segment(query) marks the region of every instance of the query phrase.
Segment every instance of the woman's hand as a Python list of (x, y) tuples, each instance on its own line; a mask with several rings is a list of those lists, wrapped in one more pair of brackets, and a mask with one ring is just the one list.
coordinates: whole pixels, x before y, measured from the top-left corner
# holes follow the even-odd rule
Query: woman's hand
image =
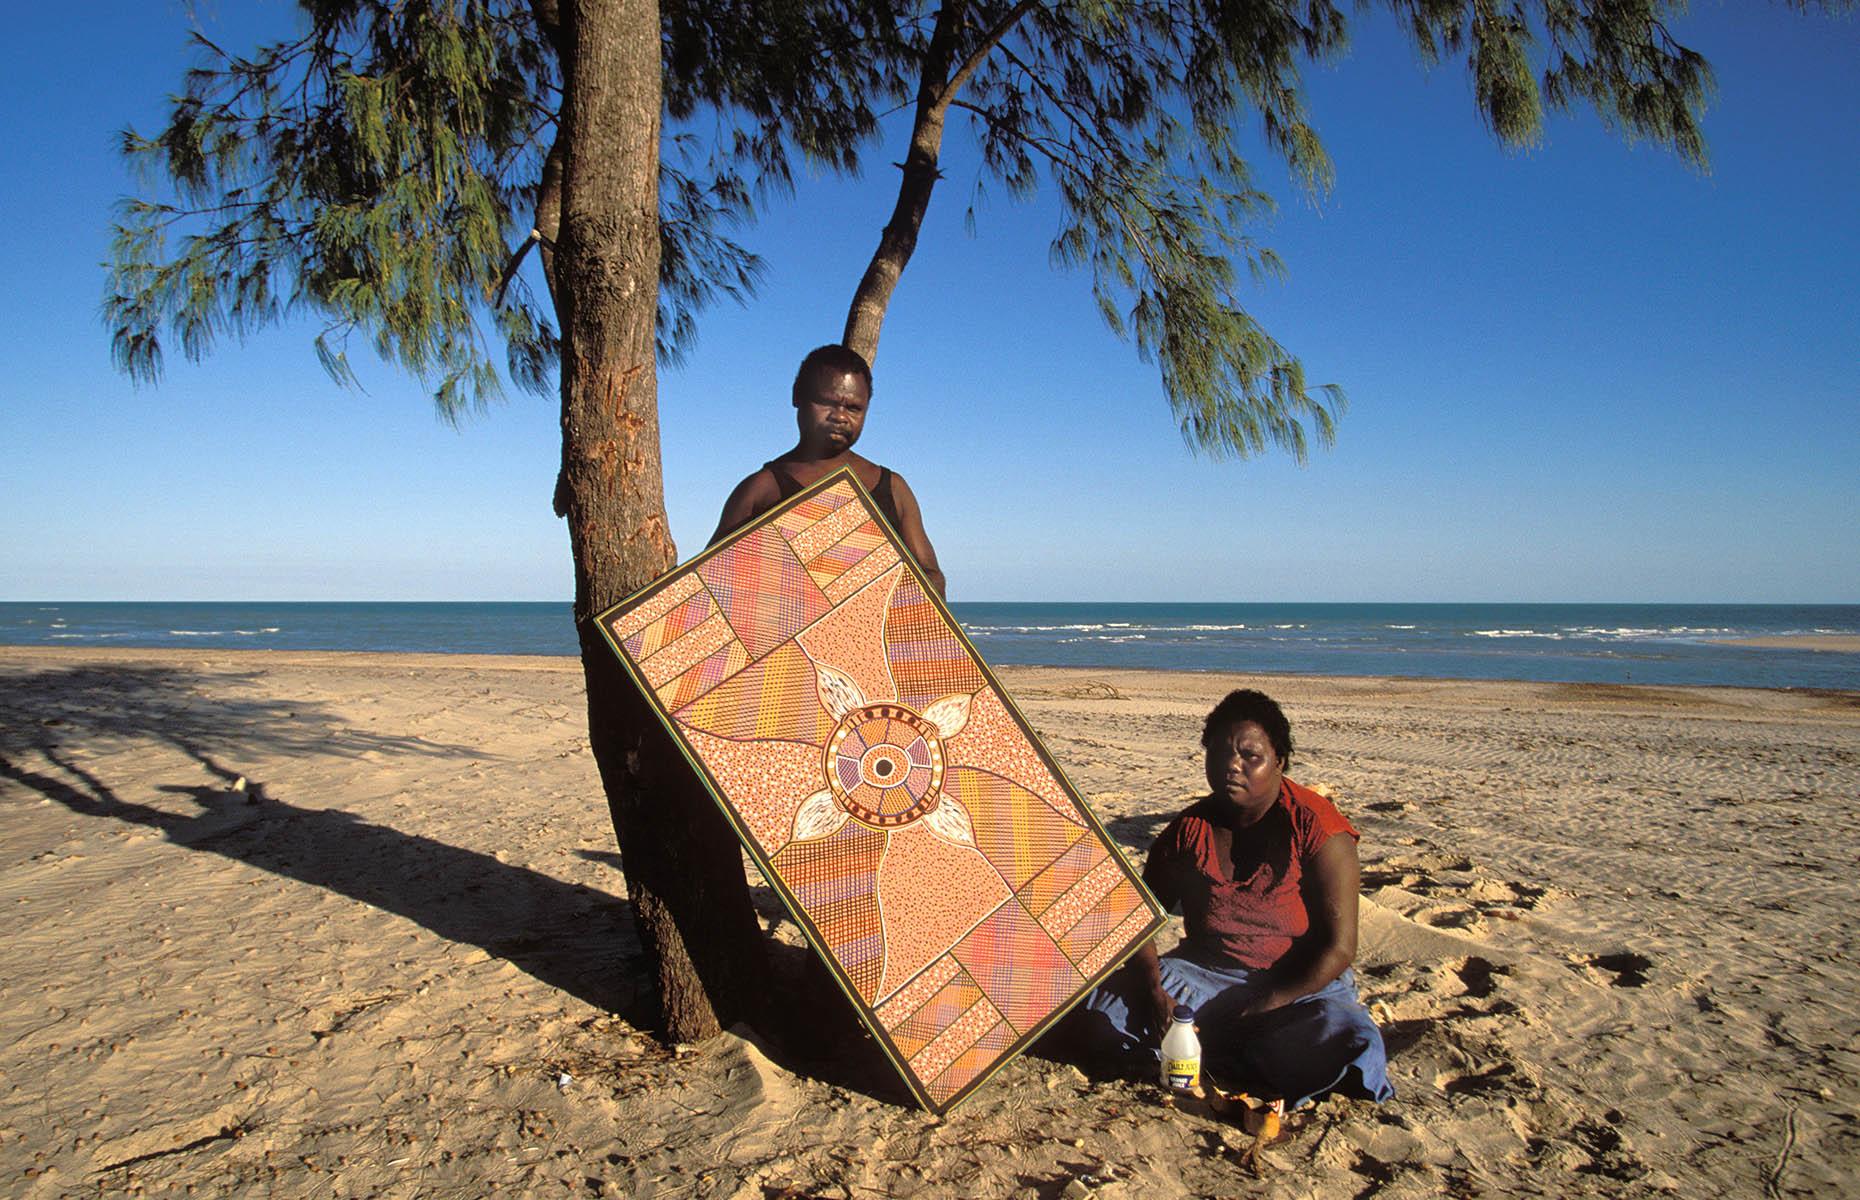
[(1162, 987), (1160, 961), (1152, 941), (1139, 949), (1130, 961), (1150, 998), (1155, 1036), (1160, 1039), (1171, 1023), (1176, 1002)]
[(1159, 1038), (1168, 1030), (1173, 1020), (1174, 1009), (1177, 1005), (1177, 1001), (1158, 985), (1153, 985), (1151, 991), (1156, 1030)]

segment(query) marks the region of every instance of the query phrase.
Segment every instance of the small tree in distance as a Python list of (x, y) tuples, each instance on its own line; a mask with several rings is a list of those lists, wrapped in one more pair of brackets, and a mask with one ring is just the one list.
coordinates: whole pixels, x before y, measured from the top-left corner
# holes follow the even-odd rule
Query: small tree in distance
[[(913, 113), (896, 206), (851, 303), (843, 340), (870, 357), (937, 184), (948, 117), (960, 112), (977, 136), (977, 179), (1021, 197), (1050, 186), (1061, 201), (1053, 260), (1086, 270), (1105, 322), (1155, 362), (1184, 439), (1204, 452), (1245, 456), (1276, 446), (1299, 458), (1332, 438), (1342, 393), (1306, 384), (1303, 368), (1239, 303), (1241, 279), (1283, 269), (1247, 229), (1270, 204), (1238, 148), (1235, 131), (1252, 121), (1306, 189), (1326, 190), (1331, 167), (1303, 106), (1302, 69), (1345, 50), (1350, 17), (1330, 0), (981, 0), (930, 5), (832, 0), (299, 0), (300, 32), (245, 55), (193, 34), (200, 55), (159, 132), (122, 138), (149, 191), (122, 204), (103, 308), (117, 365), (138, 381), (158, 379), (167, 343), (198, 360), (224, 339), (304, 313), (324, 322), (313, 348), (333, 379), (349, 384), (352, 337), (426, 381), (449, 420), (501, 394), (504, 376), (532, 392), (559, 388), (564, 451), (553, 499), (570, 532), (592, 747), (608, 796), (642, 943), (652, 963), (667, 1036), (696, 1041), (755, 1006), (761, 946), (732, 836), (587, 620), (675, 563), (662, 497), (655, 363), (686, 351), (706, 303), (751, 296), (762, 265), (725, 231), (791, 191), (794, 158), (853, 173), (881, 133), (880, 113), (904, 105)], [(1703, 164), (1698, 117), (1711, 82), (1704, 59), (1675, 41), (1666, 23), (1678, 0), (1384, 0), (1427, 62), (1465, 59), (1478, 108), (1502, 143), (1527, 144), (1539, 134), (1544, 109), (1587, 105), (1626, 136), (1649, 138)], [(515, 265), (540, 245), (545, 296), (535, 294)]]

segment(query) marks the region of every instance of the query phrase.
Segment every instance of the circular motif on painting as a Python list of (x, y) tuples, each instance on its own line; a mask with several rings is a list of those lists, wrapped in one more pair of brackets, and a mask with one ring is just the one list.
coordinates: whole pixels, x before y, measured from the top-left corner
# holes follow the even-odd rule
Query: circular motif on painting
[(855, 709), (844, 715), (825, 746), (824, 765), (828, 786), (837, 803), (853, 818), (878, 829), (894, 829), (914, 822), (932, 810), (938, 802), (944, 766), (942, 745), (937, 727), (909, 708), (896, 703), (877, 703)]

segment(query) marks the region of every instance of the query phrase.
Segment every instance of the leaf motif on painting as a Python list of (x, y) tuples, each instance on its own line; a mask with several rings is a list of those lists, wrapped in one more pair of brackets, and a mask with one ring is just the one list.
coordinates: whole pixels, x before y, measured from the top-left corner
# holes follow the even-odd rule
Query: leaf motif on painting
[(976, 848), (971, 819), (962, 805), (945, 793), (937, 805), (923, 819), (925, 825), (940, 838), (955, 845)]
[(792, 841), (812, 840), (827, 836), (837, 831), (848, 818), (847, 812), (838, 805), (830, 791), (822, 790), (811, 795), (802, 803), (795, 816)]
[(935, 701), (924, 710), (923, 717), (935, 725), (943, 739), (953, 738), (965, 727), (970, 715), (972, 696), (967, 693), (955, 693)]
[(862, 689), (851, 677), (835, 668), (824, 664), (817, 664), (817, 686), (821, 704), (834, 720), (838, 721), (848, 713), (866, 705), (867, 701)]

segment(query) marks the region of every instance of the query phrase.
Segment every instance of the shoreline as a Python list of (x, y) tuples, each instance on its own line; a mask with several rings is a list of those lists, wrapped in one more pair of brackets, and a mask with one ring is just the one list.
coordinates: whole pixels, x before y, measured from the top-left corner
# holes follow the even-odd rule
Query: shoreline
[[(983, 657), (993, 666), (1018, 663), (1102, 669), (1152, 669), (1223, 673), (1646, 683), (1664, 686), (1830, 688), (1860, 692), (1860, 605), (1593, 604), (1021, 603), (959, 602), (952, 609)], [(248, 650), (563, 656), (579, 651), (570, 614), (560, 603), (393, 602), (98, 602), (40, 606), (0, 603), (0, 644), (82, 649)], [(1724, 644), (1771, 637), (1761, 645)]]
[[(128, 663), (142, 660), (246, 663), (269, 666), (411, 666), (444, 671), (502, 670), (580, 673), (580, 656), (417, 651), (288, 650), (200, 647), (58, 646), (0, 643), (0, 664), (10, 658)], [(1066, 664), (989, 663), (988, 667), (1010, 683), (1019, 675), (1054, 672), (1070, 676), (1119, 676), (1191, 679), (1228, 678), (1278, 680), (1314, 684), (1333, 682), (1342, 685), (1383, 683), (1422, 686), (1546, 689), (1589, 689), (1601, 693), (1623, 690), (1630, 693), (1691, 692), (1860, 697), (1860, 690), (1796, 685), (1685, 684), (1412, 675), (1385, 675), (1108, 666), (1101, 667)], [(1856, 652), (1860, 652), (1860, 638), (1854, 638)]]
[[(1290, 1117), (1255, 1181), (1238, 1160), (1251, 1139), (1199, 1106), (1161, 1107), (1147, 1086), (1085, 1075), (1065, 1062), (1030, 1052), (940, 1122), (906, 1106), (888, 1064), (843, 1021), (821, 1026), (832, 1061), (807, 1065), (743, 1028), (688, 1049), (652, 1038), (642, 960), (588, 733), (577, 658), (310, 652), (0, 647), (0, 904), (11, 920), (0, 967), (0, 1174), (24, 1200), (83, 1194), (274, 1196), (487, 1194), (762, 1200), (771, 1195), (1052, 1196), (1113, 1168), (1127, 1196), (1358, 1195), (1414, 1200), (1472, 1187), (1492, 1196), (1743, 1194), (1760, 1178), (1787, 1192), (1840, 1193), (1860, 1165), (1859, 934), (1853, 797), (1860, 794), (1860, 698), (1779, 690), (1000, 667), (1011, 695), (1113, 838), (1137, 859), (1171, 816), (1202, 793), (1199, 722), (1237, 681), (1260, 683), (1287, 707), (1297, 745), (1291, 776), (1328, 787), (1362, 836), (1357, 986), (1387, 1040), (1397, 1099), (1380, 1108), (1337, 1098)], [(778, 986), (808, 953), (778, 900), (750, 877)]]
[(1819, 652), (1846, 653), (1860, 653), (1860, 635), (1793, 634), (1724, 639), (1714, 639), (1714, 644), (1771, 649), (1798, 649)]

